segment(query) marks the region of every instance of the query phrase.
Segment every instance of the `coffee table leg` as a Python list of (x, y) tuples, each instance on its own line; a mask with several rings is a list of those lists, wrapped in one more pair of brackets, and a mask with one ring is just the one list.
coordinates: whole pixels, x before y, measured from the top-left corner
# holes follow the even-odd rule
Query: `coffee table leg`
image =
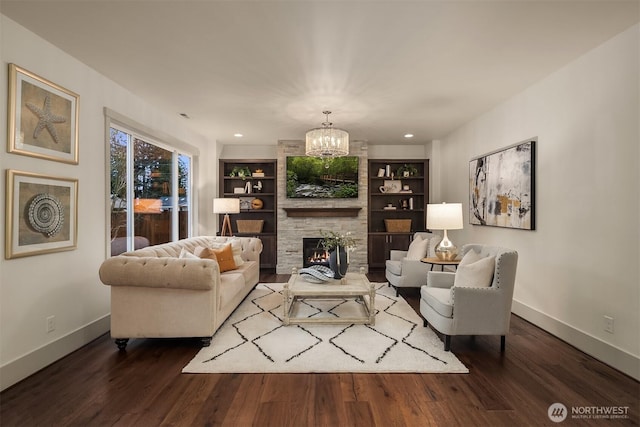
[(375, 295), (376, 293), (374, 284), (370, 284), (369, 295), (369, 324), (374, 325), (375, 325)]
[(283, 307), (284, 311), (283, 316), (283, 323), (286, 327), (290, 324), (289, 311), (289, 307), (290, 303), (289, 298), (289, 286), (287, 282), (284, 286), (283, 291)]

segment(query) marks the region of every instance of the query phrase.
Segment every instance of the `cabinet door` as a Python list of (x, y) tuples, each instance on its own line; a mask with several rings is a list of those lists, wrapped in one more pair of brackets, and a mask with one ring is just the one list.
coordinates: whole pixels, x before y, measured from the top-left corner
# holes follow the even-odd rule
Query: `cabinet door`
[(263, 234), (258, 236), (261, 240), (263, 245), (263, 250), (260, 257), (260, 268), (267, 268), (271, 269), (276, 267), (277, 249), (277, 241), (275, 235), (267, 235)]
[(390, 234), (387, 240), (388, 244), (387, 243), (388, 250), (403, 250), (407, 251), (411, 241), (411, 234)]
[(384, 268), (385, 262), (388, 258), (389, 254), (389, 251), (387, 247), (387, 241), (388, 235), (384, 234), (370, 234), (368, 239), (369, 263), (369, 268)]

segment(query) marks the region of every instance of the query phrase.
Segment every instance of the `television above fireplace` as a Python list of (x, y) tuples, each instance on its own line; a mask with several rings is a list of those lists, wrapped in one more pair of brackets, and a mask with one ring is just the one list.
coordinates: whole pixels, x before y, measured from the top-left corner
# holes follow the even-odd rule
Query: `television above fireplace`
[(327, 159), (305, 156), (288, 156), (286, 160), (286, 193), (288, 198), (358, 198), (358, 156), (347, 156)]

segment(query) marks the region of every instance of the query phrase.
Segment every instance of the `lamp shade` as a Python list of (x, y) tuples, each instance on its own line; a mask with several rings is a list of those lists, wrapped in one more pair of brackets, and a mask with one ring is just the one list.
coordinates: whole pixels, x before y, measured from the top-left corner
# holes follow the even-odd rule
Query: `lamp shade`
[(223, 214), (236, 213), (240, 213), (240, 200), (237, 198), (214, 198), (213, 203), (213, 213)]
[(427, 204), (427, 229), (444, 230), (463, 229), (462, 203), (443, 203), (441, 204)]

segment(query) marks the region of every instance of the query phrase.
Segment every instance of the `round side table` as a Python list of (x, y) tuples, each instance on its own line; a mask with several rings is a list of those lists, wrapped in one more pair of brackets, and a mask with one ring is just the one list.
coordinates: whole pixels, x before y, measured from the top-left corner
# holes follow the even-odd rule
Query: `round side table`
[(435, 264), (441, 266), (441, 271), (444, 271), (444, 267), (447, 266), (453, 266), (456, 270), (459, 263), (460, 263), (460, 259), (457, 259), (449, 261), (443, 261), (436, 257), (427, 257), (421, 259), (421, 262), (431, 264), (431, 269), (429, 270), (433, 270)]

